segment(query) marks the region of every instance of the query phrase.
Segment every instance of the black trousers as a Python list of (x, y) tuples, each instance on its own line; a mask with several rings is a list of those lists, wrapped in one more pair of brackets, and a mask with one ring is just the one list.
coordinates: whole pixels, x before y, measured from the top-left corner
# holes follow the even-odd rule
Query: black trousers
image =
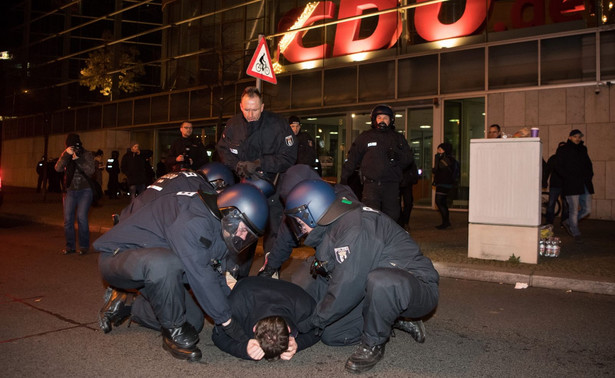
[(204, 319), (203, 312), (193, 299), (185, 285), (185, 274), (183, 265), (177, 256), (167, 249), (163, 248), (144, 248), (124, 251), (114, 255), (107, 253), (101, 253), (99, 257), (99, 269), (103, 278), (111, 287), (121, 290), (138, 290), (139, 294), (132, 305), (132, 315), (138, 323), (154, 329), (167, 328), (176, 328), (188, 321), (199, 332), (203, 329)]
[(362, 202), (367, 206), (373, 209), (379, 210), (386, 214), (397, 222), (399, 218), (401, 209), (400, 199), (399, 182), (387, 182), (371, 181), (367, 179), (364, 182), (362, 194)]
[[(416, 278), (412, 273), (396, 268), (378, 268), (371, 271), (368, 275), (363, 299), (360, 303), (339, 319), (326, 326), (322, 334), (321, 339), (325, 344), (334, 346), (355, 344), (361, 341), (369, 346), (384, 344), (390, 337), (392, 326), (397, 318), (401, 317), (415, 319), (421, 318), (428, 314), (437, 306), (439, 294), (437, 283), (426, 283)], [(323, 299), (327, 291), (328, 281), (319, 275), (315, 280), (309, 274), (309, 263), (305, 263), (300, 273), (293, 276), (293, 281), (302, 287), (318, 302)]]
[(451, 189), (452, 188), (440, 186), (436, 186), (436, 191), (435, 202), (438, 209), (440, 213), (442, 220), (442, 224), (446, 224), (450, 223), (450, 218), (448, 204), (448, 195)]

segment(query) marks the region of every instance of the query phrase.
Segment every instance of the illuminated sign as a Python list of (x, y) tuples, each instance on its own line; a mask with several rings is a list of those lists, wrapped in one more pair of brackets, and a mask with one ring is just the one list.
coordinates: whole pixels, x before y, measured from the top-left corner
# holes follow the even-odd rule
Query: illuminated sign
[[(278, 49), (288, 62), (297, 63), (333, 57), (349, 55), (390, 48), (396, 44), (403, 31), (403, 25), (400, 10), (379, 14), (377, 25), (369, 36), (359, 39), (359, 34), (362, 18), (341, 22), (336, 25), (334, 44), (331, 46), (327, 43), (311, 47), (304, 47), (303, 40), (307, 30), (285, 34), (279, 43)], [(431, 4), (414, 8), (414, 18), (407, 20), (408, 25), (413, 22), (417, 35), (427, 42), (437, 41), (468, 36), (485, 27), (487, 16), (494, 0), (466, 0), (463, 13), (455, 22), (445, 23), (440, 20), (442, 3)], [(545, 24), (547, 6), (549, 19), (554, 23), (564, 22), (581, 19), (585, 9), (584, 0), (514, 0), (510, 12), (510, 27), (517, 28), (536, 26)], [(339, 10), (336, 17), (336, 4), (331, 1), (312, 2), (307, 4), (292, 26), (283, 30), (291, 30), (309, 27), (318, 22), (326, 23), (362, 15), (369, 11), (395, 10), (398, 4), (398, 0), (339, 0)], [(502, 22), (494, 22), (494, 31), (506, 30), (507, 26)], [(417, 0), (419, 4), (429, 0)], [(285, 16), (292, 14), (295, 9)]]

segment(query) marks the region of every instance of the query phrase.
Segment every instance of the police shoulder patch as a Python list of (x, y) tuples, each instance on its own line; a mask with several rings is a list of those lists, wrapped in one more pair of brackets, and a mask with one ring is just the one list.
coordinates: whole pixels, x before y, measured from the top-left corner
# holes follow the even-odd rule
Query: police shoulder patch
[(336, 260), (337, 262), (341, 264), (342, 263), (348, 258), (350, 254), (350, 250), (348, 246), (342, 246), (344, 247), (339, 247), (334, 249)]
[(293, 146), (294, 142), (294, 139), (292, 135), (289, 135), (285, 137), (285, 141), (288, 147)]

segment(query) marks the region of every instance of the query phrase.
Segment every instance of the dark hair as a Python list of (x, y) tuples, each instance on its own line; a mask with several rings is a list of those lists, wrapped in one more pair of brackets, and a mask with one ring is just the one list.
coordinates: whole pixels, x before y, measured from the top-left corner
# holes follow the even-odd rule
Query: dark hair
[(242, 99), (246, 96), (250, 97), (248, 98), (257, 97), (262, 100), (262, 96), (260, 91), (257, 87), (253, 86), (251, 86), (245, 88), (241, 96), (241, 100)]
[(98, 149), (95, 154), (95, 156), (101, 156), (103, 155), (103, 151), (100, 149)]
[(294, 116), (290, 116), (288, 120), (289, 124), (296, 123), (294, 122), (299, 123), (300, 123), (300, 118), (298, 116), (292, 115)]
[(501, 129), (500, 125), (496, 124), (493, 124), (489, 126), (489, 128), (493, 127), (497, 128), (498, 132), (502, 131), (501, 130)]
[(451, 143), (445, 142), (438, 145), (438, 148), (442, 148), (447, 156), (452, 154), (452, 150), (453, 148)]
[(260, 320), (256, 323), (254, 333), (255, 337), (265, 354), (264, 358), (271, 361), (279, 359), (279, 356), (288, 349), (289, 341), (289, 332), (287, 323), (281, 316), (270, 316)]

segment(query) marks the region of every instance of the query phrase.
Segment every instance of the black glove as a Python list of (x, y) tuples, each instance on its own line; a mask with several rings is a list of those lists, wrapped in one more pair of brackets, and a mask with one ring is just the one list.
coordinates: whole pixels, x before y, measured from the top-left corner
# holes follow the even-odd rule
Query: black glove
[(236, 320), (231, 319), (231, 321), (228, 325), (224, 326), (224, 325), (221, 326), (224, 332), (230, 337), (236, 341), (241, 342), (249, 340), (248, 336), (246, 335), (241, 326)]
[(260, 160), (256, 160), (254, 161), (242, 161), (238, 162), (236, 166), (236, 170), (237, 174), (241, 177), (249, 177), (253, 175), (257, 170), (261, 168), (260, 165)]
[(398, 153), (391, 148), (389, 148), (386, 153), (387, 158), (388, 158), (391, 163), (400, 161), (400, 157)]

